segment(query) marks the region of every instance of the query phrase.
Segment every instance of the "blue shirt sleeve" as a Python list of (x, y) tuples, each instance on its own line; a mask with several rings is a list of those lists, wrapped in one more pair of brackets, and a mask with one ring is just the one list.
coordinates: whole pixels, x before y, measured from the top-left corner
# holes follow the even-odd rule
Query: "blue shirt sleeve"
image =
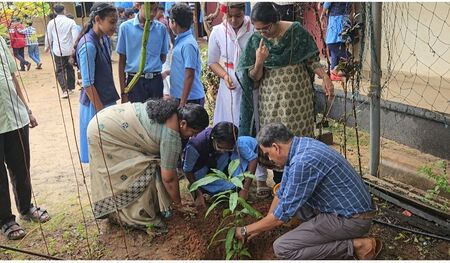
[(169, 47), (169, 43), (168, 39), (169, 37), (166, 29), (164, 27), (163, 34), (163, 41), (161, 49), (161, 54), (166, 55), (168, 53)]
[(198, 60), (199, 60), (197, 49), (193, 44), (187, 44), (183, 46), (182, 50), (181, 50), (184, 63), (184, 68), (196, 69), (199, 62)]
[(117, 42), (116, 52), (123, 55), (126, 54), (126, 40), (124, 27), (126, 26), (126, 23), (122, 23), (119, 27), (119, 32)]
[(332, 3), (333, 2), (324, 2), (323, 7), (325, 9), (329, 9)]
[(93, 84), (95, 80), (95, 64), (96, 50), (95, 45), (89, 42), (85, 42), (79, 49), (78, 52), (79, 64), (82, 80), (82, 87), (85, 88)]
[(243, 136), (238, 138), (237, 144), (241, 158), (250, 162), (257, 158), (257, 155), (256, 150), (257, 144), (256, 139), (253, 138), (248, 136)]
[(285, 222), (289, 221), (289, 219), (293, 217), (300, 207), (302, 207), (311, 196), (315, 189), (323, 178), (324, 174), (316, 167), (314, 165), (307, 162), (296, 162), (294, 158), (288, 169), (285, 169), (285, 174), (283, 175), (283, 179), (287, 180), (284, 184), (282, 181), (282, 188), (278, 191), (277, 195), (280, 199), (278, 204), (274, 211), (274, 216), (278, 219)]
[(185, 149), (184, 156), (183, 166), (183, 170), (185, 173), (189, 173), (193, 171), (195, 165), (199, 157), (199, 153), (198, 152), (193, 146), (188, 143)]

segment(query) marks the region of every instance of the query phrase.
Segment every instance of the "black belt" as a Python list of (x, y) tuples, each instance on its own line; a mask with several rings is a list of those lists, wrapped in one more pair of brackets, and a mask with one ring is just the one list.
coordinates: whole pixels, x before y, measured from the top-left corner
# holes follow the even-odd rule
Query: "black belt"
[[(149, 72), (147, 73), (143, 73), (139, 76), (141, 77), (139, 78), (152, 79), (156, 77), (161, 75), (161, 72)], [(126, 73), (130, 76), (133, 76), (137, 74), (135, 73)]]

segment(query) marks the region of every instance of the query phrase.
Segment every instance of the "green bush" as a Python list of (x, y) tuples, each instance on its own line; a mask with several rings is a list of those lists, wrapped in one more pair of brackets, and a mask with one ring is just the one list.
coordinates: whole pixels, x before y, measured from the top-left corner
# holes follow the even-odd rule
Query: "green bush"
[(206, 98), (205, 108), (210, 116), (210, 124), (212, 124), (216, 98), (219, 86), (220, 80), (209, 68), (207, 62), (208, 53), (208, 49), (209, 48), (205, 47), (201, 49), (201, 60), (202, 64), (201, 75), (200, 77), (204, 87)]

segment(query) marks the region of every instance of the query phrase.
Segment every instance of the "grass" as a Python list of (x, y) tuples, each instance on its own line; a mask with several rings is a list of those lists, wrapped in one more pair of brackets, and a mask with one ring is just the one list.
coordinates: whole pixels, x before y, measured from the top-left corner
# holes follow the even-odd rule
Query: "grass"
[[(52, 211), (63, 211), (55, 214), (50, 211), (52, 219), (42, 225), (42, 229), (45, 236), (48, 249), (50, 255), (67, 259), (89, 259), (90, 257), (86, 240), (86, 231), (78, 199), (75, 194), (66, 201), (57, 206), (52, 207)], [(26, 222), (21, 222), (22, 226), (27, 230), (28, 234), (23, 240), (11, 242), (9, 245), (15, 247), (44, 254), (48, 254), (42, 238), (42, 234), (38, 223)], [(83, 210), (86, 217), (87, 231), (89, 239), (89, 244), (91, 248), (92, 259), (99, 259), (105, 256), (107, 252), (99, 240), (99, 234), (87, 198), (82, 198)], [(20, 260), (35, 259), (35, 257), (30, 256), (20, 253), (10, 251), (6, 251), (5, 254), (9, 259)]]

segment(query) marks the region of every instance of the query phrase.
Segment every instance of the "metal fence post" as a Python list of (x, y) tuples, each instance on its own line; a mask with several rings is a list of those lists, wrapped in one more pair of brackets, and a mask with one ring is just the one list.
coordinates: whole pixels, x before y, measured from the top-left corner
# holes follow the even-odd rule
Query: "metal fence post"
[(370, 92), (369, 94), (370, 98), (370, 174), (374, 176), (378, 176), (378, 171), (380, 159), (380, 103), (381, 87), (380, 83), (381, 73), (381, 36), (382, 2), (370, 2), (371, 9), (370, 16), (372, 17), (372, 21), (369, 20), (369, 25), (371, 28), (370, 32), (371, 60), (371, 69)]

